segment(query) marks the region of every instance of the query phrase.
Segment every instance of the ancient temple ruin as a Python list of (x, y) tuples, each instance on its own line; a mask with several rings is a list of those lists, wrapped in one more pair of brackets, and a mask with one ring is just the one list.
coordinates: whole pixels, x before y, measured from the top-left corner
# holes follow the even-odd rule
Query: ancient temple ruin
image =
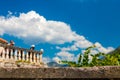
[(12, 65), (17, 66), (19, 64), (23, 65), (21, 66), (26, 66), (24, 65), (29, 66), (39, 66), (39, 67), (43, 65), (42, 59), (42, 55), (43, 51), (41, 50), (39, 51), (27, 49), (14, 46), (8, 45), (8, 42), (5, 40), (1, 38), (0, 39), (0, 66), (3, 66), (8, 63), (10, 64), (14, 64)]

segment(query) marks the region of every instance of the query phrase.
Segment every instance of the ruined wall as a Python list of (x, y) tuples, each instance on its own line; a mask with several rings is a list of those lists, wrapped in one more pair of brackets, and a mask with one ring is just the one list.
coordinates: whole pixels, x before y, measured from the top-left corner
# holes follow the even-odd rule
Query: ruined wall
[(83, 68), (0, 68), (0, 78), (120, 78), (120, 66), (107, 66), (105, 67), (99, 67)]

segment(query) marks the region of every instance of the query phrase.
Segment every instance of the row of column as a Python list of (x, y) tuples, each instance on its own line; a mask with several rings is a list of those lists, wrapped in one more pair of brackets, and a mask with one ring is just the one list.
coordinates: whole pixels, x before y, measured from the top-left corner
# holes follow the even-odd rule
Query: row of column
[(9, 59), (17, 61), (20, 60), (27, 61), (31, 62), (38, 63), (42, 62), (42, 54), (33, 52), (32, 51), (28, 51), (16, 49), (3, 48), (1, 52), (0, 53), (0, 59), (6, 60), (4, 59), (9, 60)]

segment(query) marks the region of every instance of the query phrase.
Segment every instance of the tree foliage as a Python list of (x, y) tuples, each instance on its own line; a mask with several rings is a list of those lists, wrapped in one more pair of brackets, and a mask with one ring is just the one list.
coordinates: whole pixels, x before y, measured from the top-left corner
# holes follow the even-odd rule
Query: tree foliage
[[(85, 67), (100, 66), (105, 66), (112, 65), (110, 66), (118, 65), (116, 66), (120, 65), (120, 57), (119, 52), (115, 51), (117, 52), (113, 54), (108, 54), (110, 53), (106, 54), (101, 52), (99, 52), (96, 54), (91, 54), (91, 50), (95, 48), (96, 48), (95, 45), (92, 46), (85, 49), (84, 53), (80, 53), (78, 60), (78, 62), (68, 61), (62, 61), (62, 63), (67, 64), (71, 67)], [(89, 56), (91, 56), (92, 57), (90, 61)]]

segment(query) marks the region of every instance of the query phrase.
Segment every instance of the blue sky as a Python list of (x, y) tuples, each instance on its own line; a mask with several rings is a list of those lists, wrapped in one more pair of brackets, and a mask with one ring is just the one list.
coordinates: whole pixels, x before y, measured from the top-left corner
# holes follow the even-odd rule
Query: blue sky
[(0, 3), (0, 37), (1, 37), (9, 41), (10, 40), (14, 40), (16, 44), (15, 45), (20, 47), (29, 48), (31, 44), (35, 44), (36, 46), (36, 50), (40, 50), (40, 48), (44, 48), (44, 60), (56, 60), (60, 59), (65, 60), (63, 59), (72, 60), (76, 60), (77, 57), (80, 52), (84, 51), (84, 49), (93, 44), (99, 45), (98, 46), (98, 51), (108, 52), (118, 47), (120, 43), (120, 36), (119, 38), (120, 32), (119, 33), (120, 27), (120, 0), (35, 0), (19, 0), (21, 1), (15, 0), (1, 0)]

